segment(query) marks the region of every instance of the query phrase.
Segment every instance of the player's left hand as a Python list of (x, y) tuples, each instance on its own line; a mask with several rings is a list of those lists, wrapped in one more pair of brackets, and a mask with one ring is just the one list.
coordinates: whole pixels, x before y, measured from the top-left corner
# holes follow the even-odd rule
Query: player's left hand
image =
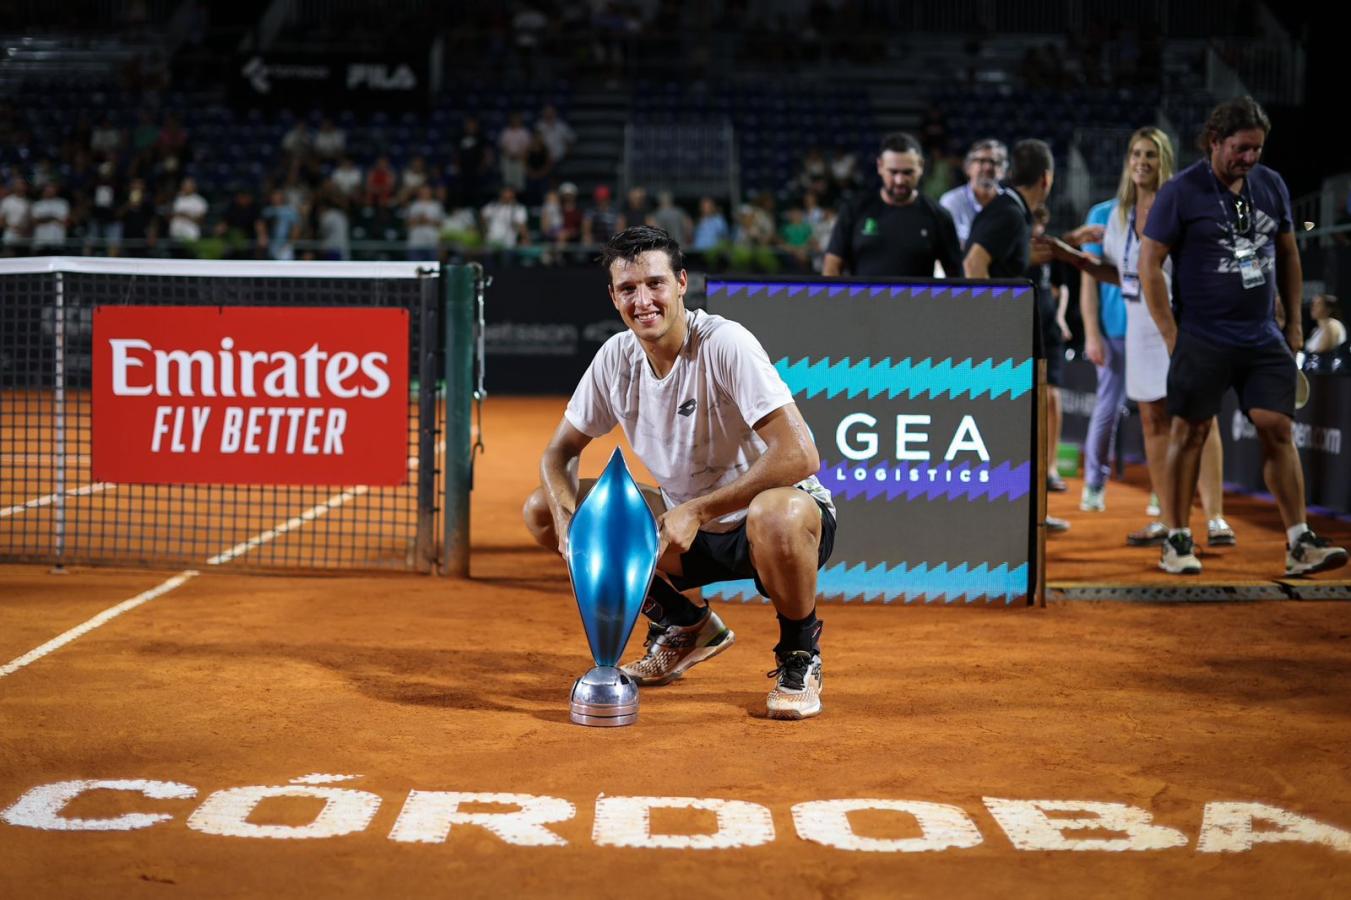
[(659, 518), (659, 537), (660, 541), (659, 558), (665, 555), (668, 549), (674, 549), (678, 553), (683, 553), (689, 550), (701, 524), (700, 519), (688, 502), (668, 510)]

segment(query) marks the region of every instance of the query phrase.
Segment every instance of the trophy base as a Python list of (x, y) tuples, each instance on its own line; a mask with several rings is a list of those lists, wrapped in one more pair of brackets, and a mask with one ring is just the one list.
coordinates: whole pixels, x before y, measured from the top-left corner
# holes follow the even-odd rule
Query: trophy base
[(608, 666), (596, 666), (574, 683), (571, 695), (571, 721), (577, 724), (598, 727), (612, 727), (630, 725), (636, 721), (639, 701), (637, 684), (627, 675), (617, 668)]

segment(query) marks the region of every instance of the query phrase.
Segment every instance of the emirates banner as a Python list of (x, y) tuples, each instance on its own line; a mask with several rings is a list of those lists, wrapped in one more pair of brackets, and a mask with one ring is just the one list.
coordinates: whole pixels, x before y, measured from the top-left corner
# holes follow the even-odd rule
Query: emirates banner
[(408, 313), (404, 309), (102, 306), (94, 309), (92, 474), (99, 482), (164, 484), (205, 483), (396, 486), (406, 482), (408, 466)]

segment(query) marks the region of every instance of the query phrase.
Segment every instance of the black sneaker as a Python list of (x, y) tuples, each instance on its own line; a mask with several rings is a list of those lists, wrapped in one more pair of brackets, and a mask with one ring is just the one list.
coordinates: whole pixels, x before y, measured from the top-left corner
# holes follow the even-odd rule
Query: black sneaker
[(1318, 537), (1311, 531), (1306, 530), (1287, 551), (1286, 560), (1286, 574), (1298, 576), (1308, 575), (1341, 567), (1348, 562), (1348, 553), (1344, 548), (1331, 546), (1328, 540)]

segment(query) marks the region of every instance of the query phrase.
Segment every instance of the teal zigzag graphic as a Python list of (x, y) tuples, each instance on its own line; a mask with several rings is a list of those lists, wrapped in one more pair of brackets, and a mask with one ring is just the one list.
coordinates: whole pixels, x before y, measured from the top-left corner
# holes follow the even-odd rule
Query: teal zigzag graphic
[[(903, 563), (889, 567), (885, 564), (868, 565), (862, 563), (853, 565), (838, 564), (821, 569), (818, 578), (818, 593), (825, 598), (865, 602), (914, 602), (922, 596), (927, 603), (974, 602), (979, 599), (1008, 605), (1029, 593), (1027, 564), (1011, 567), (1003, 563), (992, 567), (983, 563), (972, 566), (962, 563), (951, 566), (941, 563), (932, 566), (922, 563), (911, 565)], [(759, 596), (752, 580), (717, 583), (704, 588), (705, 597), (712, 599), (751, 601)]]
[(828, 357), (813, 360), (807, 356), (793, 362), (784, 357), (775, 362), (775, 367), (794, 395), (802, 395), (809, 399), (823, 393), (832, 399), (843, 393), (849, 400), (863, 394), (870, 399), (879, 397), (938, 398), (946, 395), (955, 398), (965, 395), (975, 398), (987, 393), (992, 400), (1005, 396), (1013, 400), (1032, 390), (1033, 364), (1030, 359), (1019, 362), (1009, 359), (996, 363), (989, 358), (973, 364), (972, 359), (932, 361), (929, 357), (916, 361), (909, 357), (896, 361), (887, 356), (874, 362), (869, 356), (854, 362), (848, 357), (833, 361)]

